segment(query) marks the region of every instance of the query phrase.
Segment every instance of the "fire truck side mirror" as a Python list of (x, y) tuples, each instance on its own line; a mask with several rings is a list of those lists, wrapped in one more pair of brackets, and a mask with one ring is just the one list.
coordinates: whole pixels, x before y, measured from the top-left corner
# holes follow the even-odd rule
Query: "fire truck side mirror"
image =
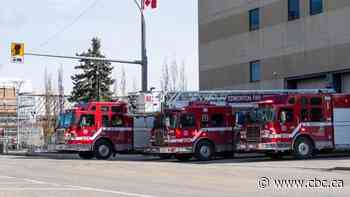
[(283, 124), (287, 122), (287, 115), (285, 111), (282, 111), (280, 114), (280, 122)]
[(165, 125), (168, 129), (170, 126), (170, 120), (171, 119), (167, 118), (165, 120)]

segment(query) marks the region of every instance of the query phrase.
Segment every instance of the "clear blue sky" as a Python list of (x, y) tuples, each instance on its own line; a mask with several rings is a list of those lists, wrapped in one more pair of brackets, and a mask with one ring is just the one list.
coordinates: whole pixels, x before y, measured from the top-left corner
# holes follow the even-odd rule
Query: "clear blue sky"
[[(70, 91), (72, 86), (70, 75), (75, 72), (73, 67), (78, 62), (71, 60), (52, 59), (26, 56), (24, 64), (11, 64), (9, 46), (12, 41), (25, 42), (26, 52), (50, 53), (60, 55), (70, 55), (87, 50), (90, 46), (90, 41), (92, 37), (96, 36), (102, 39), (103, 52), (110, 58), (135, 60), (140, 58), (140, 20), (137, 8), (132, 0), (98, 0), (96, 4), (85, 12), (83, 16), (65, 31), (57, 35), (44, 45), (40, 45), (73, 21), (84, 10), (96, 0), (37, 0), (33, 1), (23, 0), (2, 0), (0, 11), (0, 77), (14, 77), (32, 81), (34, 89), (42, 90), (44, 82), (44, 70), (46, 66), (53, 77), (55, 85), (57, 80), (57, 69), (61, 63), (64, 68), (64, 83), (66, 91)], [(190, 89), (198, 90), (198, 59), (197, 0), (158, 0), (158, 9), (146, 11), (147, 32), (148, 40), (148, 52), (150, 68), (149, 72), (150, 86), (160, 87), (161, 68), (164, 60), (176, 58), (179, 63), (184, 59), (186, 66), (186, 71)], [(124, 65), (126, 71), (128, 90), (132, 89), (132, 83), (134, 79), (138, 81), (137, 85), (140, 89), (140, 67), (133, 65)], [(120, 64), (115, 64), (115, 69), (112, 77), (120, 77)]]

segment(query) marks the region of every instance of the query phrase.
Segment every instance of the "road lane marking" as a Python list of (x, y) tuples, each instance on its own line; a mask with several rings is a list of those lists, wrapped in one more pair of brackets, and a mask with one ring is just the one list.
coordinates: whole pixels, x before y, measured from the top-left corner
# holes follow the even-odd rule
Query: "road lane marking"
[(0, 182), (0, 185), (17, 185), (15, 184), (20, 185), (30, 185), (35, 184), (37, 183), (27, 182)]
[(56, 187), (58, 188), (53, 188), (45, 187), (47, 188), (29, 187), (9, 187), (1, 188), (0, 186), (0, 191), (89, 191), (105, 193), (114, 194), (125, 196), (140, 197), (156, 197), (154, 196), (149, 195), (134, 193), (126, 192), (111, 190), (101, 189), (88, 187), (74, 186), (69, 186), (69, 188), (62, 188)]
[(143, 194), (134, 193), (118, 191), (114, 190), (101, 189), (88, 187), (76, 186), (72, 186), (70, 187), (77, 188), (84, 190), (94, 191), (104, 193), (116, 194), (121, 195), (127, 196), (140, 197), (155, 197), (155, 196)]
[(0, 188), (0, 191), (83, 191), (82, 189), (76, 188), (43, 188), (27, 187), (8, 187), (4, 188)]
[(36, 184), (48, 184), (48, 183), (41, 181), (39, 181), (31, 179), (23, 178), (25, 179), (21, 179), (27, 182), (33, 183)]
[(0, 178), (9, 179), (14, 179), (16, 177), (8, 176), (0, 175)]
[[(45, 188), (25, 187), (11, 187), (1, 188), (0, 186), (0, 191), (91, 191), (105, 193), (121, 195), (125, 196), (138, 197), (157, 197), (155, 196), (149, 195), (136, 193), (126, 192), (121, 191), (104, 189), (88, 187), (81, 186), (67, 185), (62, 185), (55, 183), (53, 183), (42, 181), (26, 178), (13, 177), (7, 176), (0, 176), (0, 177), (13, 178), (19, 180), (25, 181), (27, 183), (42, 185), (46, 185), (55, 186), (57, 187)], [(17, 183), (20, 184), (24, 184), (22, 183)]]

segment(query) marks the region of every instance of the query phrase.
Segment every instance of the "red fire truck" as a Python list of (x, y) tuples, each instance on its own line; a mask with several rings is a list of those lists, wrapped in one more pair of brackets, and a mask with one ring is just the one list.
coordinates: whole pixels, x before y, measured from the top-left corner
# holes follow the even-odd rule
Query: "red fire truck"
[(145, 148), (148, 144), (150, 131), (153, 126), (154, 118), (151, 116), (140, 116), (130, 115), (128, 112), (128, 104), (124, 102), (88, 102), (90, 103), (77, 105), (75, 108), (66, 111), (60, 115), (58, 126), (55, 133), (55, 149), (59, 151), (79, 153), (79, 156), (85, 159), (90, 159), (94, 157), (98, 159), (108, 159), (112, 154), (119, 153), (123, 153), (136, 152)]
[(166, 109), (163, 113), (156, 117), (156, 123), (152, 131), (151, 140), (151, 146), (145, 151), (152, 153), (158, 153), (164, 158), (174, 156), (180, 160), (188, 160), (194, 156), (200, 160), (211, 160), (215, 154), (222, 154), (226, 156), (233, 156), (234, 148), (234, 133), (233, 129), (234, 123), (232, 109), (230, 106), (219, 106), (205, 102), (191, 102), (189, 105), (180, 109)]
[(242, 133), (240, 145), (241, 149), (245, 149), (248, 147), (253, 147), (257, 150), (276, 156), (280, 156), (286, 153), (292, 152), (298, 159), (306, 159), (312, 157), (317, 151), (324, 150), (350, 150), (350, 95), (341, 94), (319, 93), (313, 94), (299, 94), (277, 95), (266, 97), (262, 101), (258, 102), (258, 108), (251, 112), (255, 114), (250, 120), (245, 120), (245, 125)]

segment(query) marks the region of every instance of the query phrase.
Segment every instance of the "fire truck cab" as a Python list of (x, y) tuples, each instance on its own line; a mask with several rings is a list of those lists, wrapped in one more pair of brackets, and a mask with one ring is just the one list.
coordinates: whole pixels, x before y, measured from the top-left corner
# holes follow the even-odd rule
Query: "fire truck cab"
[(174, 156), (180, 160), (188, 160), (194, 156), (200, 160), (209, 160), (213, 158), (215, 154), (219, 154), (219, 153), (232, 156), (235, 149), (234, 144), (234, 130), (233, 132), (234, 117), (232, 114), (232, 107), (228, 106), (218, 106), (203, 102), (192, 102), (188, 105), (180, 109), (167, 109), (157, 116), (155, 122), (151, 135), (151, 146), (147, 151), (151, 153), (156, 153), (164, 158)]
[(125, 153), (136, 152), (139, 150), (143, 150), (148, 144), (150, 130), (153, 127), (154, 117), (142, 116), (136, 117), (128, 114), (128, 107), (127, 103), (121, 102), (90, 102), (86, 104), (78, 104), (75, 108), (66, 111), (60, 115), (58, 125), (55, 134), (55, 150), (60, 151), (78, 153), (81, 158), (90, 159), (94, 157), (98, 159), (108, 159), (112, 154), (119, 153)]
[(281, 156), (282, 154), (292, 152), (297, 158), (302, 159), (311, 158), (317, 151), (324, 150), (336, 150), (341, 149), (350, 150), (350, 95), (321, 93), (315, 94), (300, 94), (278, 95), (271, 96), (258, 103), (258, 108), (256, 111), (257, 119), (253, 125), (246, 124), (247, 135), (250, 136), (250, 142), (255, 141), (257, 150), (276, 156)]

